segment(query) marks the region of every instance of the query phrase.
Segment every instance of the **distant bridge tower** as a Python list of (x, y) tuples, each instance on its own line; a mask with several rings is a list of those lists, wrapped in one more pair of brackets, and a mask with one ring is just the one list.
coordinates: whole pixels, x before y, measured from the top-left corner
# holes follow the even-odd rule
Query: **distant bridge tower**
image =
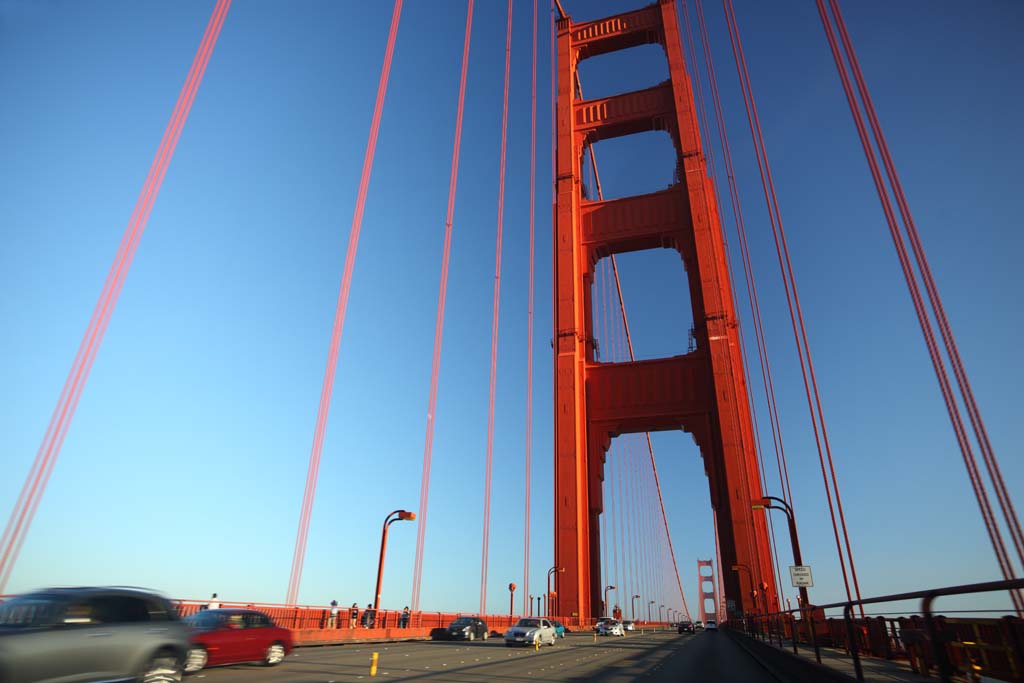
[[(675, 0), (661, 0), (647, 7), (604, 19), (574, 24), (569, 16), (557, 21), (556, 181), (554, 215), (555, 537), (556, 589), (558, 614), (588, 618), (601, 613), (599, 516), (603, 508), (602, 490), (604, 455), (613, 437), (625, 433), (681, 429), (691, 434), (701, 451), (720, 534), (720, 555), (724, 568), (724, 593), (730, 613), (754, 610), (750, 600), (755, 585), (768, 584), (769, 606), (778, 607), (764, 516), (754, 517), (750, 502), (761, 495), (735, 312), (733, 307), (721, 226), (701, 147), (691, 87), (684, 65)], [(596, 362), (592, 315), (592, 288), (597, 260), (616, 253), (665, 247), (678, 251), (686, 267), (697, 348), (685, 355), (637, 362), (605, 363)], [(597, 141), (653, 130), (666, 131), (677, 153), (677, 181), (663, 191), (607, 201), (588, 201), (582, 197), (581, 170), (584, 148)], [(590, 101), (578, 100), (574, 89), (577, 63), (587, 58), (648, 43), (664, 46), (671, 79), (654, 87)]]
[[(698, 581), (700, 601), (699, 617), (700, 621), (706, 623), (709, 618), (717, 621), (719, 612), (717, 601), (717, 594), (715, 588), (714, 568), (712, 560), (698, 560)], [(708, 609), (708, 600), (711, 604), (711, 609)], [(707, 569), (706, 573), (702, 570)]]

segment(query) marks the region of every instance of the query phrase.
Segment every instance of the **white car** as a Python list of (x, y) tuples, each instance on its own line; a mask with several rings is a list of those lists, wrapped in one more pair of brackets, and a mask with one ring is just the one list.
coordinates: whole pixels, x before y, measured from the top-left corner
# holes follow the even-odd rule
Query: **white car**
[(597, 634), (599, 635), (620, 636), (621, 637), (625, 635), (622, 623), (613, 619), (600, 622), (597, 627)]
[(635, 629), (635, 625), (633, 621), (624, 621), (623, 623), (622, 621), (623, 628), (627, 631), (634, 631)]
[(531, 618), (522, 618), (504, 633), (505, 644), (509, 646), (518, 645), (529, 645), (533, 646), (546, 644), (552, 646), (554, 645), (557, 637), (555, 627), (551, 621), (544, 618), (533, 617)]
[(717, 631), (718, 627), (716, 622), (712, 620), (708, 620), (705, 625), (705, 631)]

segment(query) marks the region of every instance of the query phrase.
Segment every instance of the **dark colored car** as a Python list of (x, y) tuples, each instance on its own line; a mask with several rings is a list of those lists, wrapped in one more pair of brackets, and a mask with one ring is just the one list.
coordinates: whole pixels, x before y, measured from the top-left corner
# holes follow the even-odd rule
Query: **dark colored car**
[(691, 634), (695, 633), (696, 629), (693, 623), (688, 621), (678, 623), (678, 634)]
[(279, 664), (292, 649), (293, 643), (290, 630), (276, 626), (268, 616), (258, 611), (249, 609), (216, 609), (202, 611), (188, 617), (184, 621), (191, 630), (191, 642), (184, 670), (191, 673), (208, 666), (260, 661), (269, 666)]
[(48, 589), (15, 597), (0, 604), (0, 681), (7, 683), (33, 683), (51, 681), (138, 681), (142, 683), (164, 683), (181, 681), (188, 644), (188, 631), (178, 618), (174, 606), (164, 597), (143, 589), (83, 587)]
[(478, 617), (460, 617), (450, 624), (447, 630), (447, 637), (450, 639), (463, 639), (472, 641), (478, 639), (486, 640), (489, 636), (488, 628), (485, 622)]

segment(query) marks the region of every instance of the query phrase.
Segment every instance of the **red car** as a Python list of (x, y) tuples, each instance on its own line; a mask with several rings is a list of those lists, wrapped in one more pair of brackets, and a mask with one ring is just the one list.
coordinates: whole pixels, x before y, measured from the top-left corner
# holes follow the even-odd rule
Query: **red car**
[(185, 673), (196, 672), (207, 666), (260, 661), (269, 666), (279, 664), (291, 650), (293, 644), (290, 630), (276, 626), (269, 617), (258, 611), (246, 609), (216, 609), (201, 611), (183, 620), (191, 629), (189, 650), (185, 664)]

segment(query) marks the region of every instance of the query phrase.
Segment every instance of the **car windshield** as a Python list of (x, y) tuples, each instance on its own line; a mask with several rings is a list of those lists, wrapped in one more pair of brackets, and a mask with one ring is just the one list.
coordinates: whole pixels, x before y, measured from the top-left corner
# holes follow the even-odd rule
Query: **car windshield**
[(26, 627), (46, 625), (55, 623), (61, 618), (65, 602), (44, 596), (27, 596), (22, 598), (16, 598), (0, 604), (0, 626), (15, 627)]
[(705, 623), (709, 626), (716, 626), (716, 622), (714, 621), (709, 621)]
[(473, 624), (474, 620), (470, 618), (462, 617), (464, 618), (459, 618), (455, 620), (452, 624), (452, 626), (468, 626)]
[(541, 624), (540, 620), (536, 619), (524, 619), (519, 620), (516, 625), (518, 627), (539, 628)]

